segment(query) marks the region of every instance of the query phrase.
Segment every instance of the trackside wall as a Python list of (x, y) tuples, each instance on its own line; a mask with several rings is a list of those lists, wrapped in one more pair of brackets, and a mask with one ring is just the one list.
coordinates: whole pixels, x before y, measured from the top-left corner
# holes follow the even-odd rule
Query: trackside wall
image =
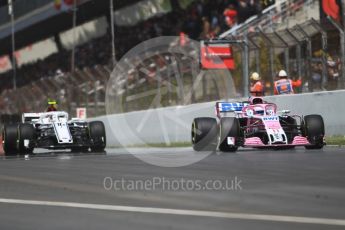
[[(190, 130), (192, 122), (195, 117), (215, 117), (214, 107), (216, 102), (204, 103), (182, 106), (171, 107), (148, 111), (140, 111), (123, 114), (109, 115), (91, 119), (92, 120), (102, 120), (106, 126), (108, 146), (129, 145), (138, 145), (146, 143), (188, 142), (190, 141)], [(344, 135), (345, 125), (345, 90), (333, 91), (312, 93), (291, 95), (271, 96), (265, 97), (265, 100), (278, 104), (278, 110), (286, 109), (291, 110), (291, 114), (299, 114), (303, 115), (314, 114), (319, 114), (323, 116), (326, 128), (326, 135)], [(245, 99), (236, 99), (237, 102)]]

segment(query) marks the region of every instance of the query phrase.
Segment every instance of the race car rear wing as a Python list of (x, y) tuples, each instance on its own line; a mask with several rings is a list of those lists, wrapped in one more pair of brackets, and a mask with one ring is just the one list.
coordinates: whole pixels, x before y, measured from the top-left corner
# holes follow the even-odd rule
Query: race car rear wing
[(48, 118), (49, 121), (47, 122), (57, 121), (62, 119), (67, 121), (68, 119), (68, 113), (67, 113), (63, 111), (55, 111), (51, 112), (33, 113), (23, 113), (22, 116), (22, 122), (25, 123), (30, 123), (35, 122)]
[(42, 114), (43, 113), (23, 113), (22, 116), (22, 122), (24, 123), (29, 122), (33, 122), (38, 120)]

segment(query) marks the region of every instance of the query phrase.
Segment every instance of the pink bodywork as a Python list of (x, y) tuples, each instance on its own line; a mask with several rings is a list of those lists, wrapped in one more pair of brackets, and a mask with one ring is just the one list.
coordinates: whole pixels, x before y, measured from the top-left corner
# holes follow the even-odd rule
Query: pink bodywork
[[(281, 125), (279, 120), (268, 120), (263, 122), (257, 119), (252, 119), (247, 116), (247, 110), (250, 109), (254, 111), (254, 118), (266, 116), (277, 116), (277, 105), (270, 103), (265, 103), (261, 104), (258, 104), (245, 106), (242, 110), (240, 117), (250, 118), (247, 121), (247, 126), (254, 125), (260, 126), (261, 124), (266, 129), (277, 130), (282, 129)], [(265, 145), (259, 137), (255, 137), (245, 138), (244, 147), (268, 147), (291, 146), (305, 146), (310, 144), (306, 137), (296, 136), (293, 140), (291, 144), (279, 144)], [(254, 131), (255, 127), (250, 127), (246, 130), (247, 132)], [(255, 114), (255, 111), (259, 111), (259, 110), (263, 111), (263, 114)], [(270, 109), (270, 115), (268, 113)]]
[[(266, 121), (263, 123), (261, 120), (249, 118), (247, 114), (247, 110), (251, 110), (254, 111), (253, 116), (254, 114), (253, 118), (259, 118), (265, 116), (263, 115), (268, 115), (267, 113), (268, 109), (271, 109), (273, 113), (270, 115), (276, 115), (277, 107), (275, 104), (256, 104), (254, 105), (250, 105), (243, 107), (242, 112), (239, 117), (248, 118), (247, 121), (246, 127), (247, 125), (248, 127), (246, 131), (250, 133), (251, 132), (256, 132), (258, 128), (259, 127), (249, 127), (254, 125), (259, 126), (265, 127), (267, 129), (281, 129), (281, 125), (280, 125), (279, 121), (274, 120)], [(258, 111), (263, 111), (263, 114), (254, 113)]]
[(300, 136), (296, 136), (293, 141), (292, 144), (280, 144), (266, 145), (262, 142), (260, 138), (258, 137), (245, 138), (244, 148), (245, 147), (270, 147), (289, 146), (303, 146), (310, 145), (309, 140), (308, 142), (307, 138)]
[[(243, 107), (241, 111), (236, 113), (238, 118), (247, 118), (246, 129), (246, 133), (255, 133), (263, 129), (271, 131), (273, 134), (278, 133), (282, 129), (277, 113), (277, 105), (272, 103), (268, 103), (257, 97), (253, 97), (247, 105)], [(285, 146), (289, 147), (298, 146), (304, 146), (311, 145), (306, 137), (300, 136), (295, 136), (291, 144), (281, 143), (264, 144), (259, 137), (255, 137), (245, 138), (244, 143), (244, 147), (255, 147), (259, 148), (266, 147), (280, 147)], [(217, 103), (216, 108), (216, 114), (219, 119), (221, 119), (221, 113)], [(247, 110), (251, 110), (253, 113), (249, 115)], [(292, 117), (297, 116), (296, 114)], [(263, 119), (265, 117), (268, 119)]]

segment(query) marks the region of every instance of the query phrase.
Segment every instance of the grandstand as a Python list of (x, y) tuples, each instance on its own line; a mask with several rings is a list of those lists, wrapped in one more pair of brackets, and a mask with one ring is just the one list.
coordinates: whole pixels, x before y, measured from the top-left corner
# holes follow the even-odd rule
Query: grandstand
[[(105, 88), (107, 80), (113, 67), (111, 61), (111, 24), (109, 6), (110, 0), (82, 0), (78, 1), (76, 13), (76, 27), (73, 29), (73, 1), (63, 1), (64, 7), (59, 6), (52, 0), (38, 0), (34, 1), (16, 0), (14, 6), (17, 81), (18, 90), (13, 90), (13, 71), (11, 57), (11, 27), (10, 18), (7, 13), (7, 1), (0, 1), (0, 70), (0, 77), (2, 81), (0, 88), (0, 105), (3, 113), (18, 113), (30, 110), (39, 110), (44, 108), (45, 98), (50, 97), (55, 97), (59, 99), (63, 108), (71, 112), (77, 107), (84, 106), (90, 108), (88, 113), (92, 116), (100, 115), (105, 113), (104, 102)], [(247, 1), (221, 0), (223, 1), (202, 0), (131, 0), (123, 1), (114, 1), (115, 7), (115, 37), (116, 57), (117, 61), (130, 49), (141, 42), (151, 38), (161, 36), (185, 34), (192, 39), (198, 40), (214, 38), (229, 30), (223, 37), (239, 36), (246, 29), (259, 28), (268, 33), (270, 29), (279, 30), (281, 25), (288, 28), (297, 25), (296, 15), (308, 15), (312, 18), (320, 19), (319, 11), (320, 7), (319, 1), (307, 0), (281, 1)], [(239, 95), (243, 94), (242, 87), (241, 68), (233, 73)], [(280, 60), (276, 67), (283, 67), (284, 59), (283, 51), (278, 49), (273, 52)], [(71, 72), (72, 48), (76, 46), (75, 55), (76, 72)], [(339, 53), (332, 54), (330, 50), (338, 72), (340, 68)], [(221, 96), (210, 93), (197, 101), (216, 99)], [(339, 36), (331, 36), (333, 46), (339, 43)], [(296, 54), (290, 57), (291, 66), (295, 65), (297, 58)], [(267, 70), (263, 70), (264, 75), (272, 75), (277, 69), (272, 68), (270, 74)], [(158, 57), (151, 60), (146, 60), (142, 63), (155, 64)], [(310, 38), (315, 44), (320, 34), (315, 34)], [(313, 52), (320, 50), (321, 46), (314, 45)], [(255, 70), (254, 64), (248, 63), (250, 70)], [(300, 48), (305, 51), (307, 44), (303, 43)], [(298, 74), (307, 74), (309, 70), (304, 70)], [(296, 67), (291, 67), (291, 72), (297, 72)], [(294, 53), (294, 47), (289, 47), (290, 53)], [(134, 105), (132, 110), (141, 109)], [(334, 26), (328, 30), (335, 31)], [(250, 58), (250, 62), (254, 62), (254, 58)]]

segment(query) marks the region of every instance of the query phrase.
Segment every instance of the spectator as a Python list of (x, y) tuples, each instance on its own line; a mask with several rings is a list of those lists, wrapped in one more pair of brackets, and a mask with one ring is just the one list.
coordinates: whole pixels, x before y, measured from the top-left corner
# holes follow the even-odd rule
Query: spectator
[[(206, 39), (216, 37), (223, 29), (234, 28), (237, 24), (237, 19), (244, 20), (250, 16), (255, 12), (255, 5), (253, 0), (198, 0), (193, 3), (185, 10), (170, 13), (151, 18), (134, 26), (117, 26), (116, 30), (117, 34), (115, 42), (117, 59), (121, 58), (127, 51), (141, 42), (156, 36), (162, 36), (177, 35), (183, 32), (190, 38), (195, 39)], [(17, 86), (21, 87), (31, 82), (42, 78), (53, 77), (56, 75), (61, 75), (59, 72), (66, 73), (70, 70), (71, 62), (71, 51), (65, 50), (60, 51), (42, 60), (20, 66), (17, 70)], [(109, 49), (111, 42), (110, 34), (109, 33), (102, 37), (94, 39), (85, 44), (78, 45), (76, 49), (76, 67), (80, 69), (97, 65), (109, 65), (111, 58), (111, 49)], [(10, 72), (0, 74), (0, 78), (4, 79), (0, 87), (0, 91), (12, 87), (12, 72)]]
[(211, 30), (211, 25), (207, 17), (203, 17), (202, 19), (203, 25), (203, 30), (200, 36), (200, 39), (205, 40), (203, 39), (208, 39), (210, 38)]
[(238, 22), (241, 23), (242, 23), (250, 17), (256, 14), (257, 13), (255, 1), (251, 0), (239, 0), (237, 11), (238, 13)]
[(236, 10), (234, 9), (233, 5), (230, 5), (224, 12), (225, 19), (226, 25), (230, 28), (234, 27), (237, 23), (237, 15), (238, 15)]
[(333, 59), (330, 55), (327, 60), (327, 64), (328, 80), (328, 84), (327, 89), (329, 90), (333, 90), (337, 89), (338, 84), (339, 72), (339, 63), (338, 63), (335, 61)]
[(322, 88), (322, 63), (313, 63), (312, 66), (312, 76), (313, 86), (313, 90), (321, 90)]

